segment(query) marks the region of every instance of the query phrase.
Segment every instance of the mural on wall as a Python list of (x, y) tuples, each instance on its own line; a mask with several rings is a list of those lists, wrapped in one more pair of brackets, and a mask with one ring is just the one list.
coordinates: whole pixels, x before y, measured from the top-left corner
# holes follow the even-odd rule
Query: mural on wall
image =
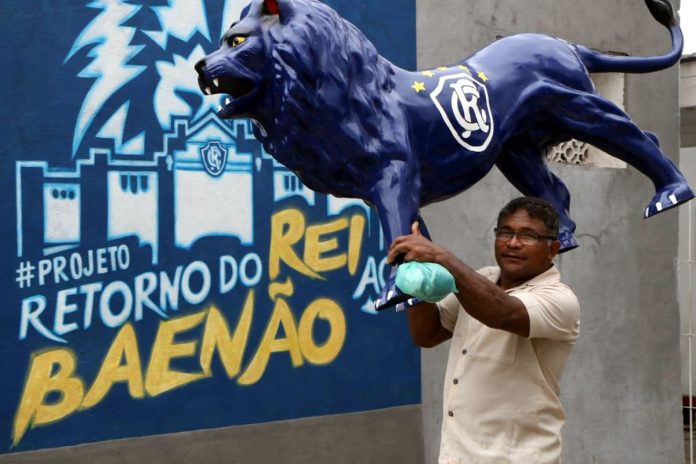
[[(161, 0), (145, 1), (97, 0), (73, 5), (12, 3), (19, 15), (1, 20), (8, 42), (1, 52), (10, 72), (1, 77), (3, 141), (0, 154), (3, 306), (0, 328), (4, 369), (0, 404), (6, 453), (119, 438), (364, 410), (416, 403), (420, 400), (419, 354), (410, 342), (403, 314), (375, 314), (372, 305), (390, 271), (378, 218), (363, 202), (317, 194), (271, 157), (255, 139), (249, 119), (223, 120), (216, 115), (221, 97), (201, 95), (192, 66), (209, 52), (245, 5), (238, 0)], [(398, 0), (398, 12), (374, 25), (352, 1), (326, 2), (362, 26), (394, 61), (414, 65), (414, 40), (404, 40), (404, 27), (415, 28), (413, 0)]]

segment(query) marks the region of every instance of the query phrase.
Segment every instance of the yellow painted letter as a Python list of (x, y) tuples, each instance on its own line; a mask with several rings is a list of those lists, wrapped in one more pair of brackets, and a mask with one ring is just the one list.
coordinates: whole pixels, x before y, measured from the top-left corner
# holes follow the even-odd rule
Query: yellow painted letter
[[(264, 333), (258, 349), (249, 365), (237, 382), (242, 385), (250, 385), (255, 383), (262, 377), (270, 357), (271, 353), (276, 352), (288, 351), (291, 358), (293, 367), (299, 367), (303, 362), (302, 354), (298, 339), (295, 319), (285, 300), (279, 298), (276, 303), (270, 320)], [(276, 338), (279, 329), (281, 324), (287, 337), (281, 338)]]
[[(32, 358), (30, 370), (14, 422), (13, 433), (13, 447), (18, 444), (30, 425), (35, 426), (59, 420), (74, 412), (79, 406), (84, 394), (84, 384), (78, 377), (73, 376), (76, 368), (76, 359), (74, 354), (66, 349), (57, 349), (38, 354)], [(50, 404), (43, 403), (50, 392), (60, 392), (60, 399)]]
[[(321, 365), (330, 363), (337, 357), (341, 350), (346, 337), (346, 323), (344, 313), (337, 303), (328, 299), (323, 298), (313, 301), (307, 308), (301, 318), (298, 332), (303, 354), (310, 363)], [(313, 337), (313, 328), (317, 317), (327, 321), (330, 327), (328, 339), (321, 345), (316, 344)]]
[[(99, 403), (107, 394), (115, 382), (126, 381), (130, 395), (134, 398), (143, 398), (144, 394), (141, 361), (135, 332), (131, 323), (127, 323), (120, 329), (106, 355), (99, 372), (92, 386), (82, 401), (81, 408), (84, 409), (92, 407)], [(123, 358), (124, 363), (120, 364)]]
[(250, 290), (246, 299), (233, 336), (230, 336), (229, 326), (223, 314), (215, 307), (210, 308), (205, 326), (201, 349), (200, 364), (205, 376), (212, 376), (211, 364), (214, 351), (217, 349), (221, 361), (230, 380), (240, 372), (242, 359), (248, 339), (254, 308), (254, 291)]
[(170, 360), (176, 358), (190, 356), (196, 352), (196, 342), (192, 341), (181, 343), (173, 343), (176, 333), (189, 330), (201, 323), (206, 313), (202, 311), (191, 315), (161, 322), (153, 346), (147, 372), (145, 386), (147, 393), (152, 396), (156, 396), (162, 393), (200, 379), (204, 377), (203, 373), (192, 373), (170, 370)]
[(271, 280), (278, 277), (280, 270), (280, 262), (283, 261), (296, 271), (311, 277), (320, 279), (323, 278), (314, 272), (300, 259), (292, 248), (303, 237), (305, 226), (305, 222), (304, 217), (300, 211), (296, 209), (287, 209), (274, 214), (271, 220), (271, 239), (269, 257), (269, 273)]
[(323, 272), (338, 269), (346, 265), (347, 261), (347, 257), (346, 253), (337, 254), (332, 256), (321, 256), (324, 254), (338, 249), (338, 239), (334, 237), (327, 240), (321, 240), (321, 236), (337, 232), (348, 227), (348, 219), (342, 218), (337, 220), (324, 224), (307, 227), (304, 254), (304, 259), (305, 263), (317, 272)]
[(356, 214), (351, 217), (350, 224), (350, 228), (348, 252), (348, 266), (350, 275), (355, 275), (357, 270), (360, 256), (362, 241), (365, 225), (365, 217), (359, 214)]

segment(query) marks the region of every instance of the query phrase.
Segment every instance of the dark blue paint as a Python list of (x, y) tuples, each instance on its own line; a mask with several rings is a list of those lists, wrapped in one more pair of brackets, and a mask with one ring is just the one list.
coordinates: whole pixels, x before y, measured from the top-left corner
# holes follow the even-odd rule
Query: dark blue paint
[[(653, 16), (670, 30), (673, 48), (663, 56), (643, 58), (605, 55), (585, 47), (538, 34), (522, 34), (498, 40), (459, 63), (426, 75), (401, 69), (380, 56), (367, 38), (330, 8), (315, 0), (253, 0), (245, 17), (224, 34), (221, 47), (196, 65), (202, 91), (228, 94), (233, 98), (218, 113), (223, 118), (246, 116), (259, 122), (255, 134), (269, 153), (294, 172), (312, 189), (340, 196), (360, 198), (377, 208), (387, 242), (410, 231), (411, 222), (420, 219), (418, 207), (451, 197), (475, 184), (495, 165), (525, 195), (542, 197), (552, 203), (561, 215), (561, 251), (576, 248), (575, 224), (569, 216), (570, 195), (563, 182), (548, 170), (543, 159), (546, 148), (571, 138), (585, 141), (630, 164), (652, 180), (657, 191), (645, 211), (646, 218), (689, 200), (695, 196), (677, 167), (662, 153), (653, 134), (641, 131), (621, 109), (597, 94), (588, 72), (653, 72), (677, 63), (683, 46), (682, 34), (668, 0), (645, 0)], [(380, 309), (408, 299), (396, 289), (391, 280), (376, 303)]]

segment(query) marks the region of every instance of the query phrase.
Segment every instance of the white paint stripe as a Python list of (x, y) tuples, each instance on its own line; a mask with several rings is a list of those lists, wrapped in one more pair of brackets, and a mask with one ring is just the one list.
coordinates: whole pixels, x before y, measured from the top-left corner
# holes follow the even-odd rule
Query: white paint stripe
[(669, 198), (672, 202), (672, 204), (677, 204), (677, 199), (675, 195), (673, 193)]
[(649, 207), (646, 207), (645, 213), (645, 217), (648, 217), (649, 215)]
[(656, 208), (658, 212), (662, 211), (663, 208), (661, 202), (657, 202), (656, 204)]

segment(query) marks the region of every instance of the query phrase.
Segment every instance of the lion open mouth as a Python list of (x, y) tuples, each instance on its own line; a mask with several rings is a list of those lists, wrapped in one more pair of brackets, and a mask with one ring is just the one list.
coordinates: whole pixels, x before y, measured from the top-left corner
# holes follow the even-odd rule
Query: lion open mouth
[(201, 86), (204, 93), (208, 95), (221, 94), (227, 94), (230, 98), (225, 98), (223, 106), (220, 110), (219, 116), (223, 117), (229, 117), (234, 110), (233, 106), (235, 102), (250, 94), (255, 90), (255, 86), (253, 80), (247, 78), (223, 76), (210, 80), (206, 80)]
[(238, 99), (250, 93), (254, 88), (254, 84), (251, 79), (234, 77), (227, 77), (223, 76), (223, 77), (213, 79), (212, 82), (208, 82), (209, 86), (203, 90), (208, 95), (223, 93), (230, 95), (234, 99)]

